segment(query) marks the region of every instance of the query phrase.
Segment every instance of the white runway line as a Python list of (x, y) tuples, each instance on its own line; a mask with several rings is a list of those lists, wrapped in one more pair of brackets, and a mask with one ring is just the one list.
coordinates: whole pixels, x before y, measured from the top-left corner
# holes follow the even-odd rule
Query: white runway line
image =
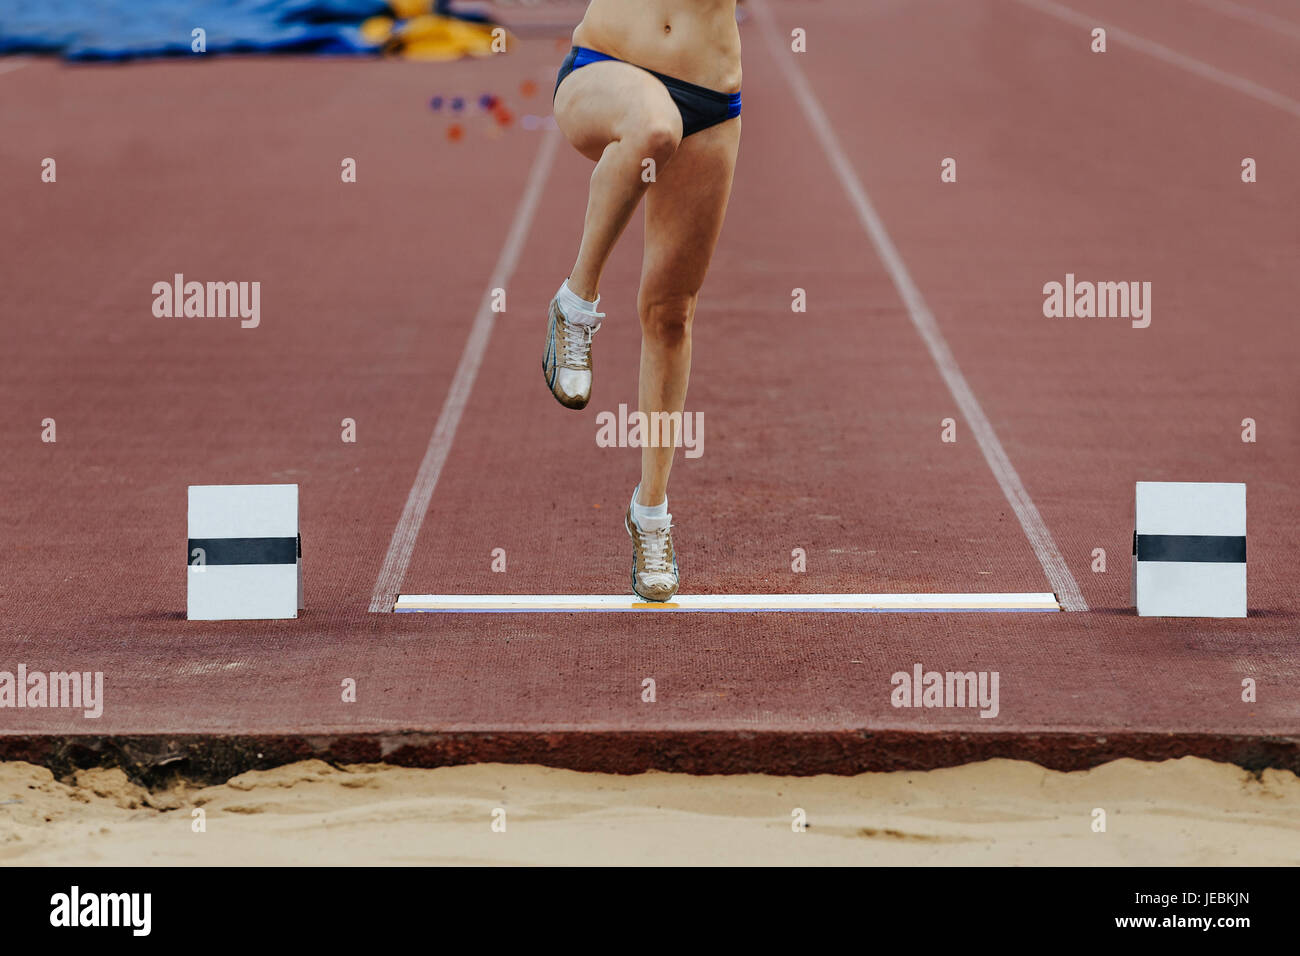
[(495, 314), (491, 308), (493, 288), (506, 288), (516, 266), (557, 151), (560, 135), (555, 129), (548, 129), (544, 134), (500, 256), (493, 270), (458, 364), (453, 379), (400, 519), (395, 529), (372, 595), (371, 612), (391, 612), (407, 570), (416, 541), (430, 501), (451, 447), (461, 417), (466, 407), (493, 329)]
[(772, 56), (782, 70), (878, 254), (908, 310), (908, 314), (975, 437), (988, 464), (1015, 513), (1049, 581), (1066, 611), (1083, 611), (1089, 609), (1075, 579), (961, 371), (929, 309), (838, 140), (831, 125), (791, 51), (783, 41), (765, 0), (753, 0), (752, 5)]
[[(1099, 27), (1106, 29), (1108, 42), (1113, 40), (1168, 64), (1256, 99), (1300, 118), (1300, 102), (1275, 91), (1129, 32), (1050, 0), (1017, 0), (1022, 4), (1043, 13), (1087, 29)], [(1081, 44), (1088, 39), (1084, 35)]]
[(632, 595), (399, 595), (394, 610), (398, 612), (520, 613), (541, 612), (713, 612), (718, 613), (801, 612), (942, 611), (1060, 611), (1061, 607), (1052, 593), (966, 594), (749, 594), (681, 595), (666, 603), (646, 602)]

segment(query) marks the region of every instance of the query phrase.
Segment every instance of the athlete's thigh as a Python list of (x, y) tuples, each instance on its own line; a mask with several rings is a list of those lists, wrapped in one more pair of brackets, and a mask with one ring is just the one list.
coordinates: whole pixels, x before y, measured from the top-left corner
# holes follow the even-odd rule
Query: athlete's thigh
[(646, 71), (619, 61), (598, 61), (571, 71), (561, 83), (556, 93), (553, 112), (558, 126), (572, 145), (590, 159), (598, 160), (605, 147), (613, 140), (625, 139), (650, 129), (675, 129), (677, 138), (681, 137), (681, 117), (662, 82)]
[(730, 195), (740, 137), (739, 116), (684, 138), (671, 161), (648, 189), (645, 202), (645, 246), (642, 275), (642, 293), (654, 296), (695, 295), (702, 285), (721, 230)]

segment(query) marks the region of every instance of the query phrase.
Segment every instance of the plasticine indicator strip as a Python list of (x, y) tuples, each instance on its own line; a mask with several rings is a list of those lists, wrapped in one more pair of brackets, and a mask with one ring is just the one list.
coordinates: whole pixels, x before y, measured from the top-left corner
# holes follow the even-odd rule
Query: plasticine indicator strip
[(1053, 593), (1012, 593), (826, 594), (758, 594), (680, 595), (665, 603), (646, 602), (633, 595), (399, 595), (393, 610), (399, 612), (507, 613), (568, 612), (703, 612), (726, 613), (797, 612), (895, 612), (1060, 611), (1062, 607)]

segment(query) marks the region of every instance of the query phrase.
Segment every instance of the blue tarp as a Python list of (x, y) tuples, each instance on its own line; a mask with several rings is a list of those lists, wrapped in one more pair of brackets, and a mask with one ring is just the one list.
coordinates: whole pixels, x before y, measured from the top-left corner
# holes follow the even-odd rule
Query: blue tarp
[(16, 53), (57, 53), (71, 60), (110, 60), (173, 55), (192, 55), (193, 29), (202, 28), (206, 33), (206, 53), (295, 52), (341, 54), (376, 53), (376, 47), (362, 39), (358, 27), (364, 18), (389, 13), (386, 0), (0, 0), (0, 55)]

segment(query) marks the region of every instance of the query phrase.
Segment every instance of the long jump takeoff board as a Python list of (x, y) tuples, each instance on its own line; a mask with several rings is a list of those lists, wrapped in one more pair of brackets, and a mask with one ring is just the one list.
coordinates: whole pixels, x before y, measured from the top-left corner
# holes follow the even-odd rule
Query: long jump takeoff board
[(632, 595), (399, 595), (393, 610), (397, 612), (514, 613), (557, 612), (710, 612), (719, 613), (796, 612), (1060, 611), (1062, 607), (1053, 593), (883, 594), (846, 594), (760, 594), (680, 595), (667, 603), (647, 602)]

